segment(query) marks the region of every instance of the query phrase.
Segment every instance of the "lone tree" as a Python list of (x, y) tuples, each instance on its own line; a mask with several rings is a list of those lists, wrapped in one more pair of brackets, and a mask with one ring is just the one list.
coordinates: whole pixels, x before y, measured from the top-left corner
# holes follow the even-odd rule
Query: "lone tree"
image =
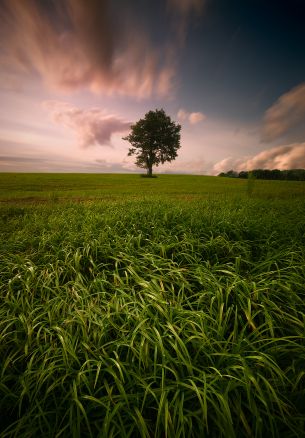
[(174, 160), (177, 156), (177, 151), (180, 147), (180, 134), (181, 126), (170, 119), (163, 109), (157, 110), (154, 111), (150, 111), (146, 113), (144, 119), (141, 119), (131, 126), (131, 133), (127, 136), (123, 138), (131, 143), (132, 147), (129, 149), (128, 156), (136, 155), (136, 165), (147, 170), (147, 176), (151, 177), (153, 164), (157, 166), (161, 163)]

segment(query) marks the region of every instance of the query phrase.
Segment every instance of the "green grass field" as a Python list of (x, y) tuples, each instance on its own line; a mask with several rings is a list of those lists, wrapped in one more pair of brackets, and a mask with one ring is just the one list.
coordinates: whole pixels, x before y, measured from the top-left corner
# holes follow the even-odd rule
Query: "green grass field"
[(0, 389), (0, 437), (216, 437), (305, 437), (305, 183), (280, 181), (251, 181), (203, 176), (161, 175), (155, 179), (144, 179), (137, 175), (37, 174), (0, 174), (1, 251), (0, 256)]

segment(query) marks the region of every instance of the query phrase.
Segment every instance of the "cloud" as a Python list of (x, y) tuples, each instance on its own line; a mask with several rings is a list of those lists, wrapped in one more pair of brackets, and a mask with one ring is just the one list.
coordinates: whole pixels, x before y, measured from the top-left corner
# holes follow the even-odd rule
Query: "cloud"
[(180, 121), (184, 121), (187, 120), (188, 116), (188, 114), (184, 109), (180, 109), (177, 114), (177, 116)]
[(111, 138), (113, 134), (125, 132), (129, 130), (131, 123), (111, 114), (107, 114), (103, 111), (97, 108), (88, 109), (84, 110), (73, 106), (65, 102), (51, 101), (47, 101), (42, 105), (51, 112), (53, 120), (57, 123), (74, 131), (78, 139), (79, 145), (84, 148), (96, 145), (103, 146), (111, 146)]
[(102, 159), (96, 159), (95, 165), (94, 163), (90, 166), (95, 167), (100, 170), (98, 171), (102, 171), (106, 173), (138, 173), (142, 171), (134, 165), (130, 163), (123, 160), (120, 162), (110, 162), (106, 160)]
[(199, 112), (191, 112), (189, 116), (189, 120), (191, 124), (195, 124), (205, 119), (206, 117), (203, 113)]
[[(31, 77), (39, 75), (50, 88), (66, 91), (72, 91), (85, 87), (94, 92), (100, 92), (108, 95), (117, 94), (145, 98), (154, 95), (163, 96), (171, 96), (177, 55), (178, 36), (168, 33), (167, 40), (163, 45), (153, 42), (153, 32), (148, 29), (139, 12), (131, 5), (115, 8), (110, 0), (70, 0), (54, 2), (43, 2), (36, 0), (3, 0), (0, 7), (0, 18), (1, 22), (0, 39), (2, 41), (0, 65), (10, 73), (20, 72)], [(180, 16), (187, 17), (191, 11), (197, 11), (202, 0), (192, 0), (184, 1), (170, 0), (179, 12)]]
[(185, 109), (180, 109), (177, 114), (178, 119), (181, 121), (189, 121), (189, 123), (194, 124), (198, 123), (206, 119), (206, 117), (203, 113), (199, 112), (192, 112), (190, 113), (184, 110)]
[(169, 6), (180, 14), (185, 16), (186, 15), (193, 12), (200, 13), (202, 9), (203, 5), (203, 1), (201, 0), (168, 0), (168, 4)]
[(195, 160), (185, 160), (181, 159), (164, 165), (158, 171), (156, 168), (156, 173), (160, 172), (161, 173), (172, 173), (195, 174), (206, 174), (209, 167), (209, 165), (204, 159), (200, 158)]
[(282, 140), (284, 144), (275, 146), (264, 150), (254, 155), (237, 159), (238, 158), (228, 157), (216, 163), (213, 168), (213, 173), (217, 174), (223, 172), (233, 169), (237, 171), (259, 169), (278, 169), (283, 170), (297, 168), (305, 168), (305, 83), (294, 88), (280, 97), (265, 113), (261, 133), (261, 138), (263, 142), (273, 142), (277, 140)]
[[(226, 172), (233, 169), (236, 170), (237, 165), (238, 167), (239, 160), (231, 157), (228, 157), (218, 162), (213, 166), (212, 173), (216, 175), (222, 172)], [(241, 169), (244, 170), (246, 169)]]
[(74, 172), (97, 173), (123, 173), (138, 172), (139, 170), (124, 162), (124, 160), (120, 162), (110, 161), (99, 159), (93, 161), (83, 160), (80, 161), (72, 158), (66, 159), (68, 158), (49, 156), (40, 157), (34, 156), (0, 156), (0, 171), (9, 172)]
[(201, 14), (204, 4), (204, 0), (167, 0), (167, 5), (168, 9), (175, 19), (174, 23), (174, 27), (177, 33), (180, 44), (183, 44), (185, 40), (188, 23), (191, 16), (194, 15), (196, 16)]
[(276, 169), (283, 170), (299, 168), (305, 168), (305, 143), (295, 143), (293, 144), (278, 146), (263, 151), (252, 157), (241, 159), (236, 159), (229, 157), (215, 164), (212, 172), (215, 174), (233, 169), (237, 171), (259, 169)]
[(20, 156), (0, 156), (0, 163), (7, 163), (15, 162), (17, 163), (36, 162), (38, 163), (47, 161), (44, 158)]
[(23, 90), (22, 82), (18, 76), (18, 75), (14, 74), (3, 71), (1, 71), (0, 74), (0, 89), (6, 91), (11, 91), (17, 93), (21, 93)]
[(305, 168), (305, 143), (293, 144), (275, 147), (261, 152), (255, 156), (240, 164), (240, 167), (245, 166), (246, 170), (250, 170), (256, 168), (281, 169), (279, 170), (298, 168)]
[(305, 82), (284, 94), (267, 110), (264, 117), (262, 133), (262, 140), (265, 142), (270, 142), (284, 137), (289, 138), (290, 141), (301, 141), (305, 140)]

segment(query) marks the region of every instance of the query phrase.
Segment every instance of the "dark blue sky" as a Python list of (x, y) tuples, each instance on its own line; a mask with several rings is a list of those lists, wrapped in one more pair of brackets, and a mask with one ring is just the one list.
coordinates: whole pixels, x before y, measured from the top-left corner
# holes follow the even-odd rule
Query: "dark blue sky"
[(242, 118), (247, 120), (261, 117), (262, 112), (268, 108), (281, 95), (305, 80), (305, 2), (301, 0), (284, 1), (234, 0), (209, 0), (206, 4), (202, 17), (190, 28), (186, 43), (187, 49), (182, 54), (182, 83), (189, 83), (190, 87), (185, 87), (182, 96), (187, 97), (194, 96), (194, 86), (196, 86), (195, 101), (204, 105), (204, 110), (221, 116)]

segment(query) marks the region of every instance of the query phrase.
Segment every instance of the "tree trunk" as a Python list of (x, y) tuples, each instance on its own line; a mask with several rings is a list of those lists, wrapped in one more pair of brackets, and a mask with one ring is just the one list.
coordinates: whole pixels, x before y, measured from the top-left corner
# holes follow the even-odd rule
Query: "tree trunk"
[(153, 165), (149, 164), (147, 166), (147, 176), (150, 177), (152, 176), (152, 166)]

